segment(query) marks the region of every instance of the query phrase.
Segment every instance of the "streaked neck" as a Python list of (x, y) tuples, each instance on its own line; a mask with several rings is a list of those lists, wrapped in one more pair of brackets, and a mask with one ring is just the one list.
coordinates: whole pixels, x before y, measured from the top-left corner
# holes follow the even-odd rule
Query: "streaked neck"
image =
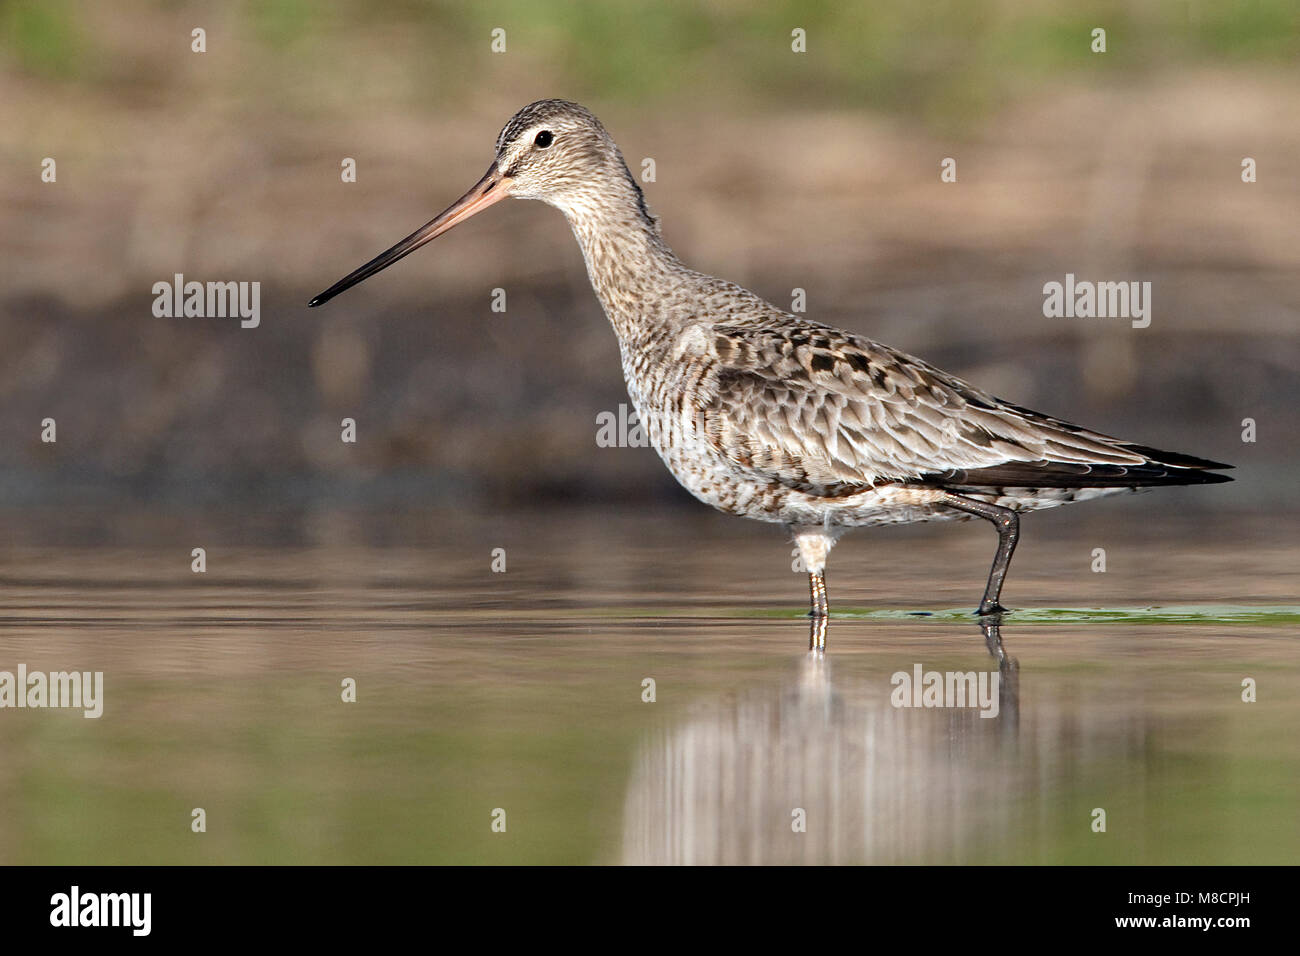
[(674, 312), (666, 307), (683, 275), (688, 272), (661, 237), (658, 223), (646, 206), (641, 192), (624, 165), (621, 175), (612, 175), (562, 208), (583, 251), (591, 284), (623, 345), (643, 345), (659, 338), (664, 330), (674, 328), (679, 320)]

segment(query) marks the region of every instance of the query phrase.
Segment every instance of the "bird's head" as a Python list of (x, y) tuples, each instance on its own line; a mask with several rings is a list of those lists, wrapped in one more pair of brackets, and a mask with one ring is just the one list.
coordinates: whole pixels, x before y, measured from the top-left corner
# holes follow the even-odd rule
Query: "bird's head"
[(603, 182), (628, 178), (621, 154), (597, 118), (582, 106), (563, 100), (550, 99), (533, 102), (514, 115), (498, 135), (495, 159), (479, 181), (457, 201), (424, 226), (312, 299), (309, 305), (315, 307), (393, 264), (423, 245), (504, 198), (540, 199), (558, 207), (571, 216), (598, 203)]

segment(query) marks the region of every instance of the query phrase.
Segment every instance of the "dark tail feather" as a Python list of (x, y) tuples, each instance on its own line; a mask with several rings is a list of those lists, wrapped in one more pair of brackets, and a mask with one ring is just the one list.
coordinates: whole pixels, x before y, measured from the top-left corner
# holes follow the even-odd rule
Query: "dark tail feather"
[[(1204, 484), (1229, 482), (1233, 478), (1206, 469), (1232, 466), (1153, 449), (1143, 449), (1150, 461), (1139, 465), (1084, 464), (1047, 461), (1011, 462), (985, 468), (964, 470), (956, 469), (920, 478), (915, 483), (948, 488), (1113, 488)], [(1147, 452), (1153, 452), (1164, 457), (1158, 459)], [(1185, 465), (1181, 462), (1196, 462), (1196, 465)], [(1137, 446), (1125, 446), (1137, 452)]]
[(1231, 469), (1236, 466), (1175, 452), (1170, 452), (1146, 446), (1129, 443), (1120, 445), (1124, 450), (1139, 454), (1155, 462), (1180, 468), (1201, 469)]

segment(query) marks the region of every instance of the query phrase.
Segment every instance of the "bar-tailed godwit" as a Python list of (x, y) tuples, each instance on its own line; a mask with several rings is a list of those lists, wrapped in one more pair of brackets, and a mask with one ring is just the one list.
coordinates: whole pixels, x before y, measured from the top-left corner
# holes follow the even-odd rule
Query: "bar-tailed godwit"
[(735, 284), (688, 269), (670, 250), (616, 144), (591, 111), (563, 100), (542, 100), (521, 109), (501, 131), (490, 168), (468, 192), (437, 217), (312, 300), (315, 307), (390, 265), (478, 212), (507, 197), (543, 200), (563, 211), (582, 249), (592, 285), (617, 335), (629, 394), (650, 441), (676, 479), (698, 499), (725, 512), (783, 525), (791, 531), (809, 575), (815, 646), (824, 640), (828, 603), (824, 574), (828, 553), (847, 528), (979, 516), (997, 528), (998, 547), (977, 614), (998, 615), (1001, 588), (1018, 538), (1020, 513), (1140, 488), (1230, 481), (1214, 471), (1229, 465), (1124, 441), (1009, 403), (912, 356), (871, 340), (788, 313)]

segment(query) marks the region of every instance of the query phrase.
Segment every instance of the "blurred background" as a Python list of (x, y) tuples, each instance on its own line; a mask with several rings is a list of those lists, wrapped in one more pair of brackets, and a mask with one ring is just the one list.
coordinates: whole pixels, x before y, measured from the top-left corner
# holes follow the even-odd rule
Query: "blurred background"
[[(657, 180), (644, 186), (671, 245), (689, 265), (745, 284), (786, 309), (796, 287), (807, 291), (807, 314), (917, 354), (1010, 400), (1134, 440), (1238, 463), (1237, 486), (1185, 500), (1258, 510), (1288, 495), (1297, 418), (1300, 104), (1300, 11), (1290, 0), (988, 3), (468, 3), (271, 0), (244, 3), (7, 1), (0, 5), (0, 155), (4, 162), (0, 280), (0, 486), (9, 505), (191, 504), (291, 508), (310, 502), (368, 507), (659, 499), (694, 506), (648, 449), (597, 448), (596, 417), (627, 402), (616, 347), (562, 216), (538, 203), (506, 203), (323, 310), (307, 311), (306, 299), (423, 223), (480, 176), (502, 124), (522, 104), (551, 95), (578, 100), (602, 116), (635, 171), (653, 157)], [(1065, 276), (1153, 283), (1152, 326), (1137, 331), (1122, 320), (1044, 318), (1042, 284)], [(260, 280), (262, 326), (243, 331), (234, 320), (153, 317), (151, 286), (178, 273), (195, 280)], [(358, 421), (356, 445), (338, 440), (343, 416)], [(940, 183), (942, 158), (957, 159), (958, 183)], [(57, 420), (58, 445), (39, 441), (43, 418)], [(1090, 52), (1093, 27), (1107, 29), (1107, 53)], [(1242, 444), (1242, 419), (1258, 422), (1258, 443)], [(1257, 161), (1258, 183), (1241, 182), (1243, 157)], [(41, 182), (42, 158), (57, 160), (57, 183)], [(341, 182), (342, 158), (356, 159), (356, 183)], [(792, 28), (806, 30), (807, 53), (792, 53)], [(193, 28), (206, 30), (206, 53), (190, 52)], [(494, 288), (507, 291), (507, 311), (490, 310)], [(492, 52), (495, 28), (505, 30), (505, 53)]]
[[(1300, 7), (1292, 0), (606, 2), (0, 0), (0, 669), (103, 671), (104, 717), (29, 709), (0, 711), (0, 863), (768, 862), (1289, 863), (1300, 853), (1295, 468), (1300, 402)], [(1007, 399), (1123, 438), (1237, 464), (1234, 485), (1162, 490), (1033, 516), (1007, 583), (1009, 694), (996, 721), (955, 710), (900, 711), (886, 703), (895, 671), (994, 668), (971, 617), (994, 545), (983, 524), (887, 529), (846, 536), (830, 568), (833, 670), (801, 671), (807, 586), (779, 529), (718, 515), (688, 498), (648, 447), (600, 447), (597, 419), (628, 403), (616, 346), (563, 217), (539, 203), (504, 203), (317, 311), (307, 300), (426, 221), (482, 176), (504, 121), (542, 97), (573, 98), (600, 115), (636, 173), (655, 160), (646, 196), (680, 258), (788, 307), (802, 288), (809, 315), (918, 355)], [(1152, 283), (1152, 320), (1044, 318), (1043, 285), (1065, 278)], [(153, 284), (187, 280), (261, 282), (259, 328), (228, 318), (155, 318)], [(791, 834), (789, 806), (808, 810), (808, 839)], [(1089, 829), (1095, 807), (1111, 813), (1110, 836)], [(357, 680), (358, 703), (340, 701), (342, 679)], [(211, 821), (203, 837), (189, 829), (198, 806)], [(339, 440), (343, 418), (356, 419), (356, 444)], [(510, 814), (507, 834), (489, 829), (496, 808)]]

